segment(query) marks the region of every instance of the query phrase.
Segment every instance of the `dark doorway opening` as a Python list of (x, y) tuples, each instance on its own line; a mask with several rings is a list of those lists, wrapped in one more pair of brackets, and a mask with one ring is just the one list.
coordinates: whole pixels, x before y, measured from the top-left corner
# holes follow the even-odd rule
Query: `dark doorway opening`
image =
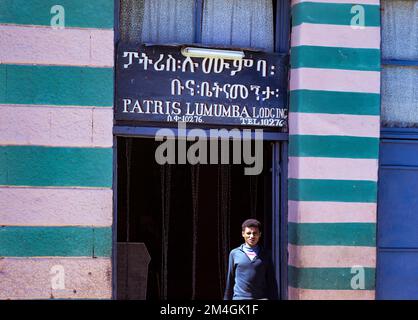
[[(117, 189), (117, 240), (118, 244), (117, 257), (117, 299), (145, 298), (150, 300), (173, 299), (222, 299), (228, 262), (229, 251), (242, 243), (241, 224), (246, 218), (257, 218), (263, 224), (262, 245), (268, 249), (272, 250), (272, 219), (273, 143), (268, 141), (263, 142), (263, 169), (260, 175), (253, 176), (244, 174), (245, 164), (197, 164), (159, 165), (155, 159), (155, 151), (160, 143), (150, 139), (117, 137), (117, 144)], [(122, 249), (127, 244), (144, 244), (150, 256), (150, 261), (145, 261), (144, 268), (132, 267), (135, 260), (135, 253), (128, 258), (128, 250)], [(144, 261), (140, 255), (144, 252), (138, 250), (136, 260)], [(136, 294), (142, 290), (144, 295)], [(130, 258), (133, 262), (127, 262)], [(131, 287), (128, 291), (129, 282)]]

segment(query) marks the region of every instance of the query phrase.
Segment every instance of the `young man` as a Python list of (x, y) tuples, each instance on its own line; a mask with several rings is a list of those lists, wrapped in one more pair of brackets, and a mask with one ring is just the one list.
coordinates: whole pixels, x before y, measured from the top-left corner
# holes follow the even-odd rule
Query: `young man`
[(278, 293), (272, 260), (270, 254), (258, 244), (261, 234), (261, 224), (258, 220), (252, 219), (247, 219), (242, 225), (242, 233), (245, 243), (234, 249), (230, 252), (229, 259), (229, 266), (227, 276), (227, 281), (224, 296), (224, 300), (240, 300), (263, 299), (278, 299)]

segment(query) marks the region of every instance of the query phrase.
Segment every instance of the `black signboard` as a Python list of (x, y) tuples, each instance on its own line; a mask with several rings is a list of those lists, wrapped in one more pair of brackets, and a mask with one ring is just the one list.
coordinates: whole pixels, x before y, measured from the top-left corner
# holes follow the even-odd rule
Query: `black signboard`
[(242, 50), (244, 56), (238, 60), (227, 57), (192, 57), (184, 51), (191, 46), (157, 45), (137, 45), (120, 43), (118, 47), (116, 69), (116, 95), (115, 118), (117, 122), (132, 122), (143, 125), (151, 125), (184, 122), (197, 125), (248, 127), (270, 127), (282, 132), (287, 132), (288, 109), (287, 104), (287, 55), (282, 55), (257, 51)]

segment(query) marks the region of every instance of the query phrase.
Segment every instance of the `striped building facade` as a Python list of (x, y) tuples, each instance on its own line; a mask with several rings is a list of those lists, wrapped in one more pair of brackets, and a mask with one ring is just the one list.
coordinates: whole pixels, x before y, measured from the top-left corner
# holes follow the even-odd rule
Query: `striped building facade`
[[(288, 247), (289, 299), (375, 299), (377, 181), (379, 139), (380, 129), (380, 9), (379, 0), (293, 0), (292, 13), (289, 145)], [(364, 13), (364, 26), (357, 26), (361, 21), (357, 20), (358, 13)]]
[(62, 0), (58, 2), (64, 9), (65, 29), (54, 29), (58, 12), (53, 8), (58, 1), (46, 0), (1, 0), (0, 6), (0, 212), (0, 299), (90, 298), (111, 299), (112, 272), (111, 265), (112, 233), (112, 187), (113, 139), (112, 135), (113, 115), (113, 54), (114, 50), (113, 29), (114, 11), (113, 0), (86, 1), (82, 0)]
[[(112, 231), (113, 101), (114, 9), (113, 0), (59, 0), (65, 10), (65, 29), (51, 29), (52, 8), (57, 2), (50, 0), (1, 0), (0, 5), (0, 299), (71, 298), (108, 299), (112, 297)], [(376, 258), (376, 209), (380, 106), (380, 0), (295, 0), (292, 4), (292, 14), (289, 139), (288, 262), (289, 299), (374, 299)], [(351, 11), (356, 4), (364, 8), (365, 28), (357, 28), (350, 25), (355, 14)], [(363, 271), (365, 279), (363, 287), (356, 281)], [(66, 287), (60, 287), (63, 275)]]

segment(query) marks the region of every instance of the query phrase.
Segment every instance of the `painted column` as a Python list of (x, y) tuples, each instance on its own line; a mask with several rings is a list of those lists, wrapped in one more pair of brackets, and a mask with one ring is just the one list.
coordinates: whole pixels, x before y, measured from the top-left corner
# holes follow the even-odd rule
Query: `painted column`
[(377, 177), (380, 122), (380, 7), (378, 0), (295, 0), (292, 4), (291, 71), (290, 89), (289, 184), (288, 218), (289, 239), (289, 299), (375, 299)]
[(114, 15), (113, 0), (62, 0), (58, 2), (51, 0), (1, 0), (0, 6), (0, 227), (0, 299), (89, 298), (111, 299), (112, 197), (112, 173), (113, 153), (112, 149), (113, 97), (113, 25)]

